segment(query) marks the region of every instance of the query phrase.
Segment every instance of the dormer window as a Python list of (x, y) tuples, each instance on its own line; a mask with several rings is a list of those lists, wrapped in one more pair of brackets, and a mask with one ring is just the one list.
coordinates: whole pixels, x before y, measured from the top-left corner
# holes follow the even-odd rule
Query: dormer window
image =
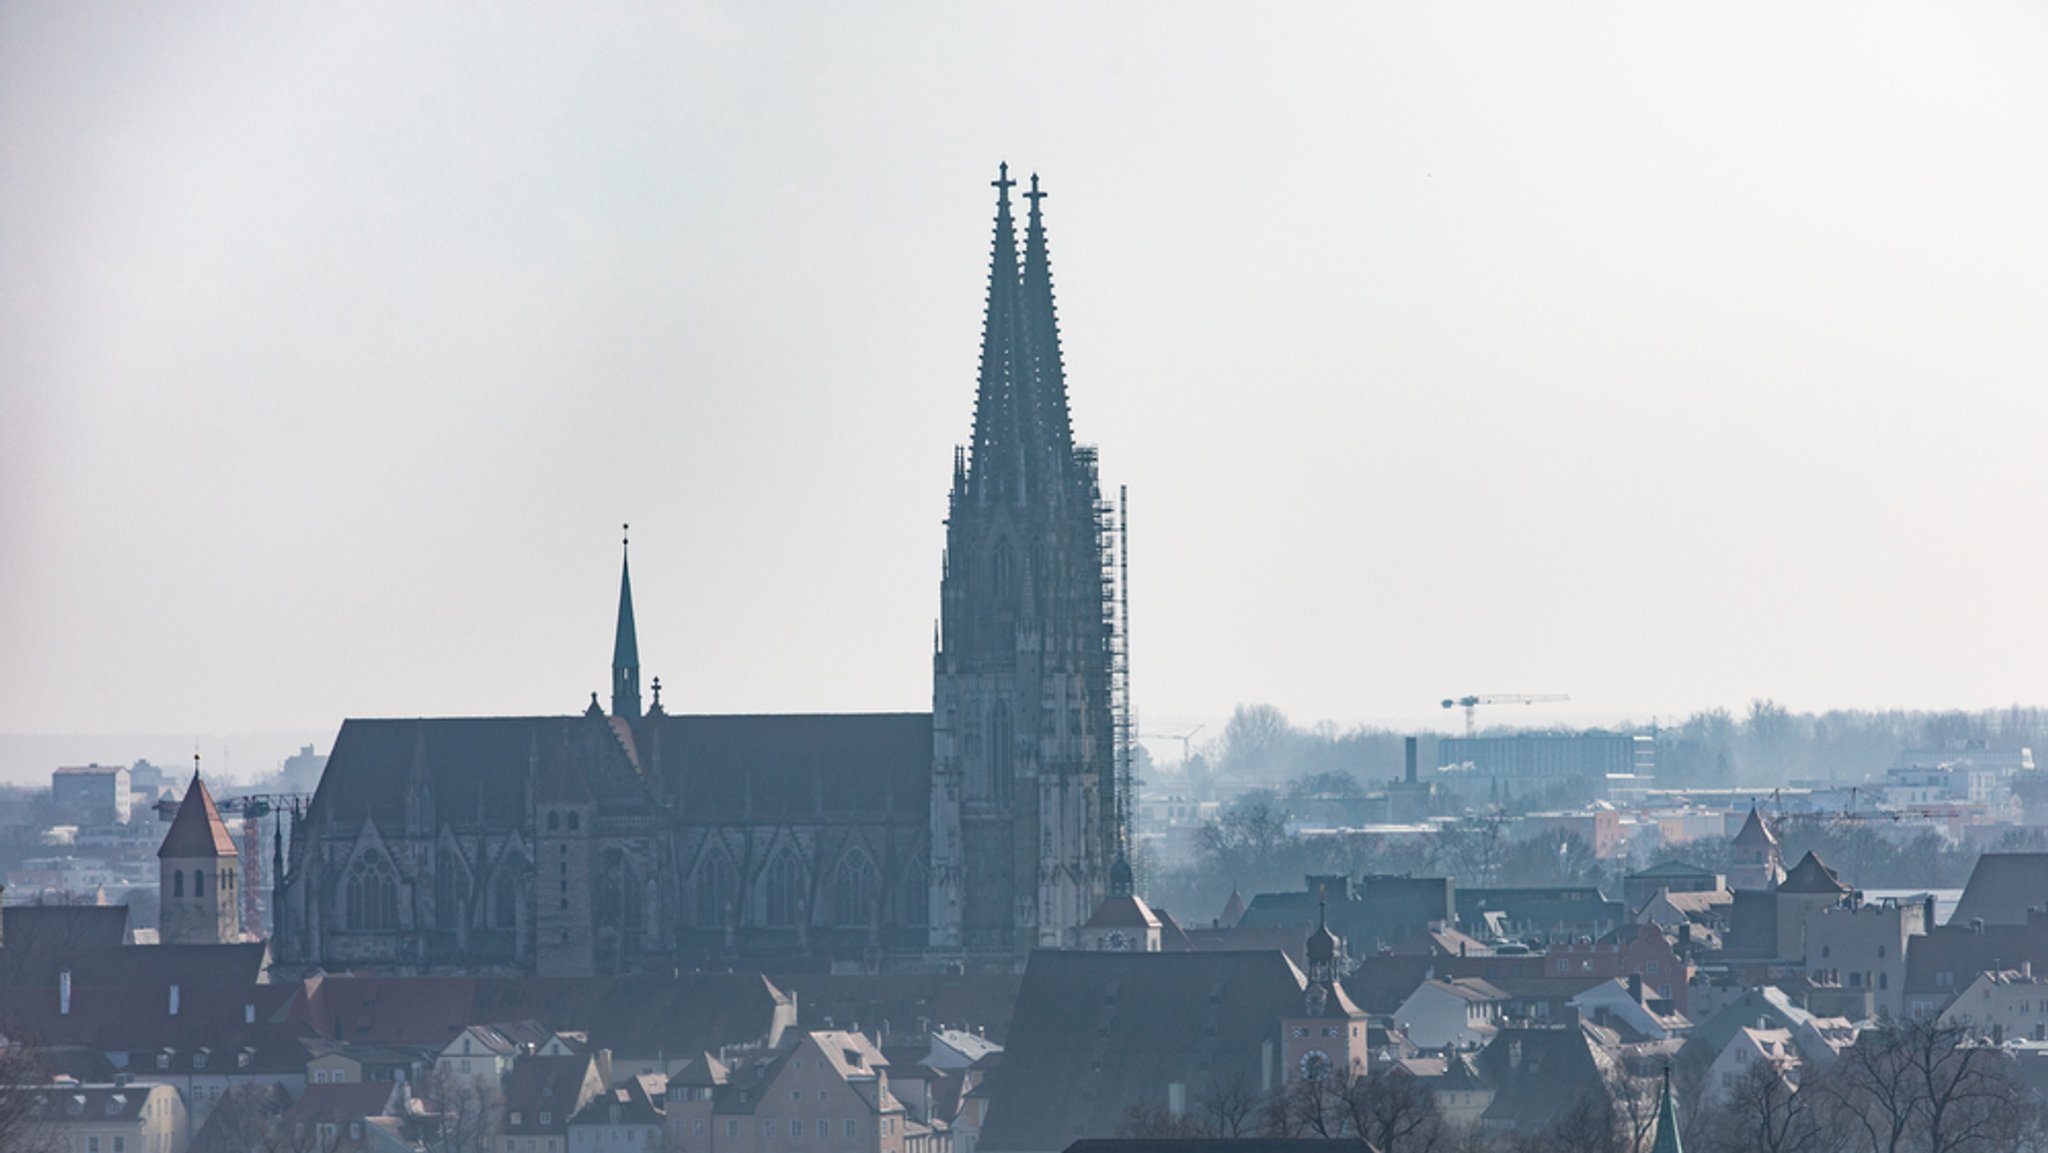
[(156, 1060), (156, 1067), (160, 1070), (168, 1069), (171, 1062), (171, 1053), (169, 1050), (159, 1051)]

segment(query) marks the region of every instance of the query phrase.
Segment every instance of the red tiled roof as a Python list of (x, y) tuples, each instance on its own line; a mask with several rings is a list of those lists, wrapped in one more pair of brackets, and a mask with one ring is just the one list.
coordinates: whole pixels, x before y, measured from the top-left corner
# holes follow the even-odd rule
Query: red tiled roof
[(160, 859), (185, 858), (236, 857), (238, 853), (232, 838), (225, 827), (217, 807), (199, 775), (195, 773), (157, 855)]

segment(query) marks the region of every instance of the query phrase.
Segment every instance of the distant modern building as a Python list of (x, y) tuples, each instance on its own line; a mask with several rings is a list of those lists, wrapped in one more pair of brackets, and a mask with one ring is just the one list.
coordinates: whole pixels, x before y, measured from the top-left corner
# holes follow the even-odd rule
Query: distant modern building
[(1655, 777), (1655, 740), (1649, 735), (1589, 731), (1577, 733), (1529, 733), (1440, 739), (1438, 746), (1438, 779), (1468, 799), (1524, 800), (1550, 804), (1575, 803), (1608, 797), (1610, 781), (1633, 783)]
[(54, 806), (65, 818), (81, 825), (126, 824), (132, 815), (130, 770), (123, 766), (93, 765), (60, 767), (52, 773), (52, 798)]

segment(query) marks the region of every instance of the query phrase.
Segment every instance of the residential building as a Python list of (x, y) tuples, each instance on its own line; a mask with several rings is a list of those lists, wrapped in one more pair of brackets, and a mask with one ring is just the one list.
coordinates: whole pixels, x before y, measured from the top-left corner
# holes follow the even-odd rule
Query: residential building
[(569, 1153), (662, 1153), (667, 1077), (663, 1074), (644, 1074), (628, 1078), (622, 1085), (598, 1093), (571, 1117), (567, 1127)]
[(1978, 974), (1939, 1015), (1941, 1025), (1965, 1027), (1975, 1036), (1995, 1044), (2011, 1041), (2048, 1042), (2048, 977), (2036, 977), (2030, 963), (2017, 970), (1986, 971)]
[(1394, 1021), (1411, 1043), (1425, 1050), (1483, 1047), (1498, 1030), (1509, 995), (1477, 977), (1424, 981), (1394, 1012)]
[(19, 1112), (33, 1117), (39, 1126), (55, 1139), (57, 1149), (75, 1153), (184, 1153), (191, 1133), (184, 1103), (175, 1089), (168, 1085), (120, 1082), (104, 1084), (65, 1083), (0, 1087), (0, 1094), (28, 1096), (32, 1102)]

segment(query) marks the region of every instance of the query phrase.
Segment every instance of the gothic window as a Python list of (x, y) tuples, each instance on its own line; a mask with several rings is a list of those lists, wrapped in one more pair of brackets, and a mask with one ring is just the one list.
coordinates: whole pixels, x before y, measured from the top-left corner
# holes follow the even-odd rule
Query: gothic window
[(901, 889), (903, 900), (899, 907), (903, 912), (905, 921), (914, 925), (927, 924), (927, 912), (930, 904), (929, 875), (922, 862), (914, 860), (907, 870)]
[(435, 911), (437, 924), (443, 929), (456, 929), (459, 923), (462, 901), (468, 890), (466, 873), (457, 854), (445, 849), (437, 854), (435, 866)]
[(801, 869), (793, 853), (786, 850), (777, 855), (769, 865), (765, 880), (764, 904), (765, 922), (771, 926), (789, 926), (797, 924), (802, 886)]
[(601, 865), (599, 895), (598, 922), (601, 926), (636, 931), (642, 920), (638, 888), (634, 881), (632, 868), (624, 852), (615, 849), (605, 852)]
[(875, 870), (866, 854), (857, 851), (847, 855), (841, 862), (835, 879), (834, 892), (834, 923), (843, 926), (859, 926), (868, 924), (873, 911), (875, 884)]
[(173, 870), (173, 896), (182, 898), (185, 892), (184, 874), (182, 870)]
[(375, 932), (395, 931), (399, 926), (396, 876), (388, 860), (380, 853), (366, 853), (353, 863), (347, 881), (346, 916), (347, 928), (352, 931)]
[(203, 870), (193, 869), (194, 889), (193, 896), (200, 897), (204, 896), (205, 888), (204, 879), (205, 875)]
[(734, 887), (732, 869), (723, 853), (715, 851), (706, 856), (698, 868), (695, 885), (696, 924), (703, 928), (725, 924)]
[(1012, 783), (1012, 759), (1014, 744), (1006, 702), (999, 702), (991, 709), (989, 753), (991, 798), (999, 804), (1007, 804), (1011, 801)]
[(1006, 538), (999, 538), (995, 544), (991, 559), (991, 567), (992, 585), (995, 596), (1000, 599), (1008, 596), (1010, 587), (1011, 567), (1010, 549)]
[(520, 884), (527, 867), (524, 859), (516, 856), (509, 856), (500, 864), (492, 895), (493, 926), (500, 929), (512, 929), (517, 927), (520, 902)]

